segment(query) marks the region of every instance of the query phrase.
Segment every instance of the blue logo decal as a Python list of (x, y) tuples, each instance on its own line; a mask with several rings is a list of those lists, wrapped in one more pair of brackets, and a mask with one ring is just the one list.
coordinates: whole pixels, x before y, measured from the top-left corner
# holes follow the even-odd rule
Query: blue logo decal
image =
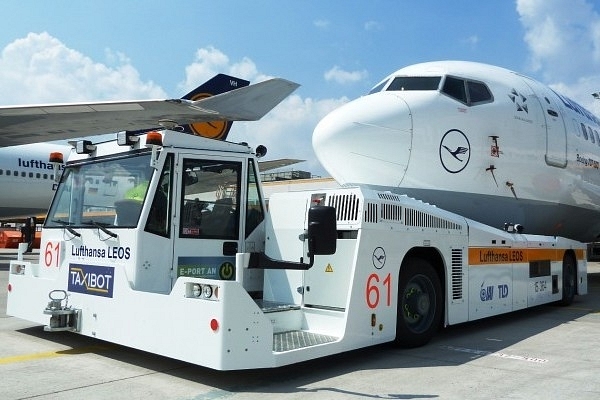
[(68, 291), (92, 295), (113, 298), (114, 273), (114, 268), (112, 267), (90, 265), (78, 264), (69, 264), (69, 270)]

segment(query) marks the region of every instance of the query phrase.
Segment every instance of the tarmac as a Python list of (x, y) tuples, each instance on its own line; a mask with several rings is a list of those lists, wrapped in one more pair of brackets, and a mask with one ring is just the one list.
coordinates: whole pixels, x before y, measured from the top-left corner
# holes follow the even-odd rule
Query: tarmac
[[(0, 399), (179, 399), (183, 400), (220, 399), (562, 399), (600, 399), (600, 263), (588, 263), (588, 295), (576, 297), (571, 306), (545, 305), (479, 321), (445, 328), (427, 346), (408, 350), (383, 345), (275, 369), (221, 372), (67, 332), (47, 333), (41, 326), (6, 315), (8, 260), (16, 258), (15, 251), (0, 250)], [(177, 340), (177, 331), (172, 337), (164, 337), (165, 342)]]

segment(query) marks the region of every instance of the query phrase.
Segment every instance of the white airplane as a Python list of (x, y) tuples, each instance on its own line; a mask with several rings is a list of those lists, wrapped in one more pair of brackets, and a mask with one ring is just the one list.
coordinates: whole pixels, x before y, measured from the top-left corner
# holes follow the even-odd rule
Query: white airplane
[(418, 64), (400, 69), (381, 81), (369, 93), (336, 109), (319, 122), (313, 133), (313, 147), (320, 162), (340, 184), (361, 184), (411, 196), (492, 226), (503, 227), (505, 223), (521, 224), (526, 233), (563, 236), (586, 242), (595, 241), (600, 233), (600, 119), (575, 102), (535, 80), (503, 68), (472, 62), (443, 61)]
[[(249, 82), (241, 79), (219, 74), (180, 99), (58, 104), (23, 106), (0, 106), (0, 209), (0, 219), (21, 218), (47, 213), (55, 186), (53, 165), (48, 161), (51, 152), (62, 152), (65, 162), (73, 147), (65, 144), (42, 143), (48, 141), (63, 140), (126, 130), (146, 130), (164, 126), (190, 133), (224, 141), (234, 120), (258, 120), (299, 86), (295, 83), (276, 78), (249, 86)], [(261, 167), (267, 169), (295, 163), (302, 160), (275, 160), (265, 162)]]
[(0, 186), (2, 190), (0, 194), (0, 220), (9, 217), (22, 217), (35, 216), (46, 212), (56, 188), (54, 165), (49, 162), (49, 154), (55, 152), (61, 152), (66, 161), (72, 146), (47, 143), (35, 144), (0, 148)]

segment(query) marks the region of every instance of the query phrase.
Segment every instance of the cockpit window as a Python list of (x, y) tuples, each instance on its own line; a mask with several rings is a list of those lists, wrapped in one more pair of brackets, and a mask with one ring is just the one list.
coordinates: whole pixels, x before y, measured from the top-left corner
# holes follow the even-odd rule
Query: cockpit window
[(491, 102), (493, 99), (492, 95), (488, 88), (484, 83), (473, 81), (467, 81), (467, 85), (469, 98), (469, 102), (471, 105), (478, 104), (485, 102)]
[(445, 79), (442, 92), (450, 97), (455, 99), (464, 104), (471, 106), (479, 104), (491, 102), (493, 101), (493, 97), (488, 87), (484, 83), (460, 78), (448, 76)]
[(444, 83), (443, 87), (442, 92), (455, 99), (461, 102), (466, 104), (467, 100), (465, 86), (465, 81), (461, 79), (451, 77), (447, 77)]
[(387, 84), (388, 80), (384, 80), (370, 90), (368, 94), (371, 94), (376, 93), (381, 91), (383, 87)]
[(389, 91), (413, 91), (434, 90), (438, 90), (439, 85), (441, 77), (437, 76), (425, 77), (409, 77), (406, 76), (402, 77), (395, 77), (386, 90)]

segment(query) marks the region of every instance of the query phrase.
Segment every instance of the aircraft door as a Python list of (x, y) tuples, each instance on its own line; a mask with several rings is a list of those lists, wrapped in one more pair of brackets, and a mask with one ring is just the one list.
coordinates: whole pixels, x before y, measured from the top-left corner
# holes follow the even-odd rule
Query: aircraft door
[(175, 216), (174, 240), (173, 245), (174, 284), (178, 277), (183, 276), (225, 280), (235, 279), (235, 253), (242, 251), (243, 242), (240, 238), (241, 227), (240, 220), (243, 207), (239, 207), (241, 199), (242, 178), (244, 174), (245, 164), (243, 159), (233, 157), (216, 159), (187, 154), (180, 154), (176, 168), (179, 172), (175, 191), (177, 195), (177, 212)]
[(546, 149), (545, 160), (548, 165), (563, 168), (567, 166), (567, 157), (566, 128), (561, 108), (559, 104), (557, 96), (550, 90), (534, 81), (526, 79), (526, 83), (530, 86), (536, 95), (542, 108), (545, 121), (546, 133)]

